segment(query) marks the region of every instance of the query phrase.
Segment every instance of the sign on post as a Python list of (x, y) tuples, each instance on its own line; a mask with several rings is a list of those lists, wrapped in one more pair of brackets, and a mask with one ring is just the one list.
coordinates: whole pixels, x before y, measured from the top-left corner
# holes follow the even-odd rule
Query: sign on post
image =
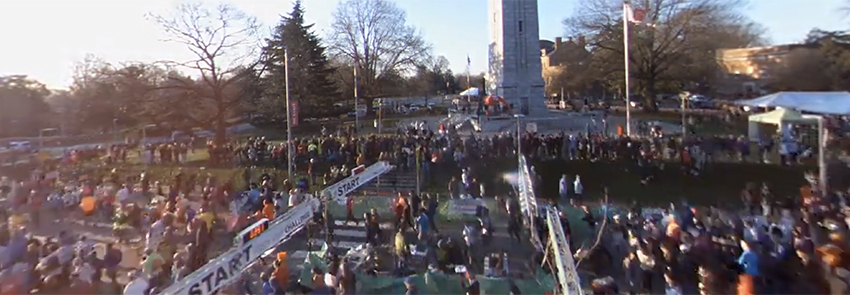
[(296, 99), (291, 99), (290, 102), (289, 110), (290, 114), (290, 118), (292, 121), (290, 126), (295, 127), (299, 126), (300, 118), (300, 101)]
[(530, 122), (526, 124), (526, 131), (529, 133), (536, 133), (538, 132), (538, 128), (537, 123), (533, 122)]

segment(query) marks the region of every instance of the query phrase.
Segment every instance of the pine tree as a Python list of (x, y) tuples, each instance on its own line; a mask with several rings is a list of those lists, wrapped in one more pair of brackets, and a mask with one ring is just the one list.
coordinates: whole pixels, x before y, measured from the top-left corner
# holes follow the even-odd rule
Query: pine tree
[(341, 98), (338, 88), (330, 76), (336, 71), (329, 64), (325, 49), (320, 43), (320, 39), (312, 30), (313, 24), (305, 25), (304, 20), (304, 10), (299, 0), (295, 4), (289, 15), (283, 16), (263, 50), (265, 59), (266, 73), (262, 79), (265, 90), (262, 98), (256, 107), (256, 111), (267, 118), (278, 121), (286, 119), (284, 48), (288, 51), (289, 61), (289, 77), (290, 99), (300, 101), (300, 118), (317, 117), (324, 117), (330, 115), (329, 111), (333, 109), (333, 103)]

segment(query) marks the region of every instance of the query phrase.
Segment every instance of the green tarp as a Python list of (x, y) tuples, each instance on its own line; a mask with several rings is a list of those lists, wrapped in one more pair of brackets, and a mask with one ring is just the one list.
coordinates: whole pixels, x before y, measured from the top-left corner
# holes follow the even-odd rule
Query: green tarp
[[(412, 276), (414, 283), (422, 294), (465, 294), (461, 285), (462, 275), (450, 275), (439, 273), (426, 273)], [(404, 294), (406, 289), (404, 282), (405, 278), (389, 277), (375, 277), (359, 272), (356, 276), (358, 281), (357, 288), (357, 294)], [(534, 278), (513, 281), (523, 294), (542, 294), (555, 290), (554, 278), (540, 269)], [(308, 287), (312, 278), (311, 271), (315, 266), (327, 272), (327, 266), (322, 257), (325, 249), (309, 253), (304, 263), (300, 282)], [(510, 289), (508, 280), (500, 278), (489, 278), (482, 276), (476, 276), (484, 294), (508, 294)]]

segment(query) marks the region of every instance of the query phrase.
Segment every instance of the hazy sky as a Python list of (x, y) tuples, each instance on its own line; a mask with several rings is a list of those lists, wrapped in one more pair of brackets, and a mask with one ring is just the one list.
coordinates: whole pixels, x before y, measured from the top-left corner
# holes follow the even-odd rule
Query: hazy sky
[[(179, 45), (161, 42), (164, 37), (159, 28), (144, 17), (147, 12), (166, 12), (179, 1), (168, 0), (0, 0), (0, 75), (25, 74), (37, 79), (54, 88), (64, 88), (70, 84), (73, 64), (90, 53), (111, 62), (129, 61), (186, 60), (190, 58), (185, 49)], [(434, 45), (435, 54), (447, 56), (455, 73), (465, 71), (467, 54), (471, 57), (473, 74), (486, 69), (488, 32), (486, 0), (392, 0), (407, 12), (409, 22), (422, 30), (427, 41)], [(751, 0), (744, 13), (770, 30), (768, 36), (774, 44), (797, 42), (813, 27), (831, 30), (850, 28), (850, 18), (840, 9), (848, 1), (842, 0)], [(578, 0), (539, 0), (541, 39), (552, 39), (565, 33), (561, 21), (573, 12)], [(277, 23), (281, 15), (290, 11), (293, 0), (230, 0), (239, 8), (257, 17), (269, 27)], [(328, 27), (338, 0), (303, 0), (307, 21), (314, 23), (321, 36)]]

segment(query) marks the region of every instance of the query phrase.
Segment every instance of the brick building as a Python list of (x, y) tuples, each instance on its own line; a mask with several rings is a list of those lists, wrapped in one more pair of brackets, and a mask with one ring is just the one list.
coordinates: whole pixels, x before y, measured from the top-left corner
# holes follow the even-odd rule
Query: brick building
[(789, 44), (785, 45), (745, 48), (721, 49), (716, 51), (716, 60), (721, 70), (719, 82), (716, 88), (717, 93), (723, 95), (730, 95), (747, 97), (762, 94), (765, 86), (769, 83), (771, 78), (781, 67), (785, 65), (792, 54), (804, 53), (818, 48), (814, 45), (802, 44)]

